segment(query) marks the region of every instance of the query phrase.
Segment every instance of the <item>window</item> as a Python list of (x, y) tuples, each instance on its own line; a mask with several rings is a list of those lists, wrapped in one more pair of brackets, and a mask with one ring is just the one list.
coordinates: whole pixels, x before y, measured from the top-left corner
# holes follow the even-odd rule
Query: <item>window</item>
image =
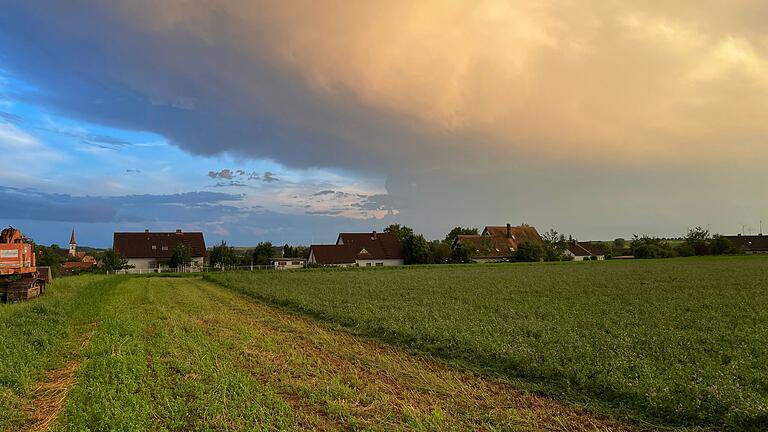
[(381, 262), (377, 263), (374, 265), (378, 266), (382, 266), (385, 264)]
[(295, 265), (301, 265), (302, 262), (300, 261), (292, 261), (292, 264)]
[(151, 248), (152, 250), (156, 250), (157, 248), (157, 246), (156, 245), (152, 245)]
[(162, 246), (162, 250), (165, 251), (169, 250), (168, 249), (168, 246)]
[(370, 267), (371, 265), (370, 261), (369, 263), (366, 263), (366, 266)]

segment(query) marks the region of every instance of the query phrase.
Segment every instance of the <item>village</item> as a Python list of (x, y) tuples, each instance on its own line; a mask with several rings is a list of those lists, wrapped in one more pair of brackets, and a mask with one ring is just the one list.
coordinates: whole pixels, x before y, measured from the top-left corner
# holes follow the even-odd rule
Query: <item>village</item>
[[(417, 264), (479, 263), (500, 263), (546, 261), (595, 261), (642, 258), (665, 258), (675, 256), (768, 253), (768, 237), (760, 233), (754, 235), (710, 236), (700, 228), (689, 231), (688, 236), (675, 239), (657, 239), (645, 236), (629, 241), (618, 239), (611, 241), (579, 241), (551, 230), (542, 235), (535, 227), (526, 224), (486, 226), (482, 229), (455, 227), (444, 239), (428, 241), (407, 227), (395, 224), (385, 228), (382, 232), (341, 232), (334, 244), (314, 244), (307, 246), (276, 246), (269, 242), (263, 242), (253, 247), (230, 246), (223, 242), (208, 248), (203, 232), (189, 232), (178, 229), (172, 232), (145, 231), (141, 232), (114, 232), (112, 247), (106, 250), (87, 247), (78, 249), (75, 228), (71, 231), (67, 248), (36, 246), (39, 267), (51, 267), (55, 275), (71, 275), (102, 270), (115, 273), (138, 274), (180, 271), (189, 272), (232, 270), (279, 270), (326, 267), (384, 267)], [(660, 252), (642, 252), (649, 245), (659, 248)], [(701, 246), (708, 241), (712, 246)]]

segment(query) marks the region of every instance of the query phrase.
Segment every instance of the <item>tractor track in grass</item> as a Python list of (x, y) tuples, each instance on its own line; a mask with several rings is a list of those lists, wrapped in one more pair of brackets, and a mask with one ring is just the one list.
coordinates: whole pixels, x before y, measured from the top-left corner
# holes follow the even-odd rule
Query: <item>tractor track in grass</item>
[(63, 367), (45, 372), (45, 378), (36, 384), (31, 394), (32, 398), (23, 409), (28, 422), (20, 429), (20, 432), (40, 432), (49, 430), (50, 426), (56, 421), (64, 406), (69, 391), (76, 382), (76, 373), (80, 366), (82, 361), (80, 354), (90, 341), (96, 330), (98, 323), (94, 322), (88, 325), (85, 332), (72, 344), (73, 350), (68, 353), (69, 358)]

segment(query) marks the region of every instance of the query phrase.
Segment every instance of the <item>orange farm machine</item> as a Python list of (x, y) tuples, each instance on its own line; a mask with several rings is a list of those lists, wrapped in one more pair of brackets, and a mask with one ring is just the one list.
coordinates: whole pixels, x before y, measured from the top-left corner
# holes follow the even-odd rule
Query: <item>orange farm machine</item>
[(13, 302), (36, 297), (45, 291), (45, 281), (39, 277), (33, 245), (29, 240), (23, 237), (21, 231), (12, 227), (8, 227), (0, 232), (0, 301)]

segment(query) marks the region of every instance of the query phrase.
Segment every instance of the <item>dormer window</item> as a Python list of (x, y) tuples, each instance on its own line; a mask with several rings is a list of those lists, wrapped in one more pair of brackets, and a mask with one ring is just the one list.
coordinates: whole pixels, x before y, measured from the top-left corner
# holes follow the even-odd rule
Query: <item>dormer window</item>
[(152, 250), (156, 250), (157, 248), (157, 246), (156, 245), (152, 245), (151, 248)]
[(165, 251), (169, 250), (168, 249), (168, 246), (162, 246), (162, 250)]
[(369, 252), (364, 248), (358, 253), (363, 254), (368, 254)]

